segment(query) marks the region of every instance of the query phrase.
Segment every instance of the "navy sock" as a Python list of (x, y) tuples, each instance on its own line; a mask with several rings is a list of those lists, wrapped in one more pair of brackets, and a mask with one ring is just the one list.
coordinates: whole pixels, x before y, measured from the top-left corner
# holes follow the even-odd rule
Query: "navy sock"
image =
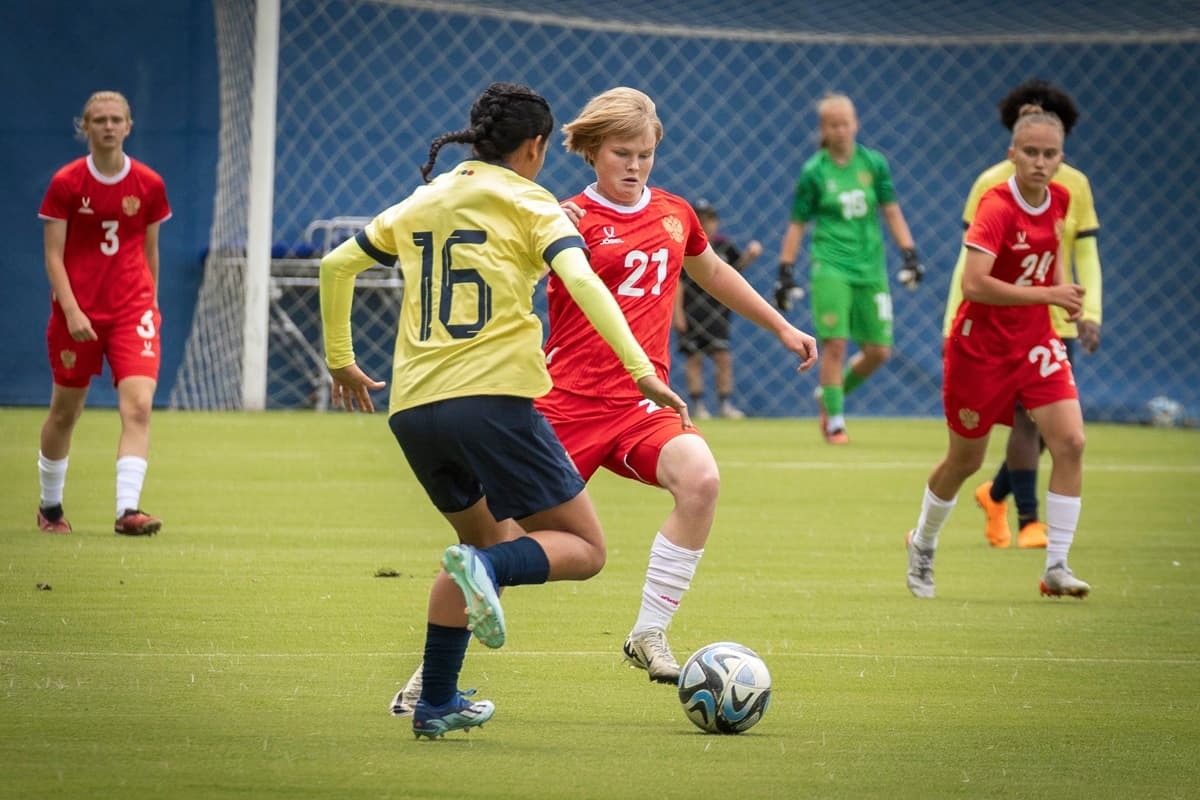
[(1014, 470), (1009, 473), (1009, 477), (1015, 502), (1017, 507), (1019, 525), (1022, 526), (1038, 519), (1037, 479), (1037, 470)]
[(989, 494), (991, 498), (994, 502), (1003, 502), (1012, 490), (1010, 483), (1010, 474), (1006, 463), (1002, 463), (994, 478)]
[(453, 698), (458, 689), (457, 683), (471, 634), (466, 628), (454, 628), (427, 623), (427, 633), (425, 645), (421, 700), (435, 706), (444, 704)]
[(486, 557), (484, 561), (490, 565), (492, 574), (497, 587), (546, 583), (549, 572), (549, 561), (543, 548), (534, 538), (523, 536), (519, 538), (486, 548), (480, 551)]

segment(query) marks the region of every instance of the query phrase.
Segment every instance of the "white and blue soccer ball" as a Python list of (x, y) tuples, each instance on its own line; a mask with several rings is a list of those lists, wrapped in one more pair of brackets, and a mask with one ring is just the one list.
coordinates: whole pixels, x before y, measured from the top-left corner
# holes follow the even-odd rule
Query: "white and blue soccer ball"
[(744, 732), (758, 723), (767, 710), (771, 694), (771, 678), (767, 667), (753, 650), (734, 642), (717, 642), (701, 648), (688, 658), (681, 670), (678, 685), (679, 697), (686, 716), (699, 728), (710, 733), (733, 734)]
[(1151, 424), (1156, 427), (1175, 427), (1183, 423), (1184, 415), (1184, 407), (1178, 402), (1168, 397), (1160, 395), (1151, 399), (1147, 404)]

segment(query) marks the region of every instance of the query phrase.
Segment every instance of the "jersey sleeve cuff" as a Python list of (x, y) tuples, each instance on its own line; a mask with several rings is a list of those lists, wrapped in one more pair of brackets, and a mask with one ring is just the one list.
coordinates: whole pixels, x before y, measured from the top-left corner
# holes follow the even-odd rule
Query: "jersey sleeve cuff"
[(397, 261), (397, 256), (393, 254), (388, 254), (381, 250), (372, 243), (364, 231), (359, 230), (355, 235), (355, 241), (366, 254), (370, 256), (379, 263), (388, 266), (394, 266)]
[(573, 247), (577, 247), (581, 249), (586, 253), (588, 249), (582, 237), (578, 235), (562, 238), (550, 244), (545, 250), (543, 254), (543, 259), (546, 264), (551, 264), (558, 255), (565, 250)]

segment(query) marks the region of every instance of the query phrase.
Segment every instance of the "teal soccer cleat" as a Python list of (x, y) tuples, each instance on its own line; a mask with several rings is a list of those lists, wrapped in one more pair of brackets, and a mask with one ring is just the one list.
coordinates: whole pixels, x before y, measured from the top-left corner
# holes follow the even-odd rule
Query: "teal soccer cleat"
[(499, 597), (482, 555), (473, 546), (460, 544), (446, 548), (442, 561), (443, 566), (448, 575), (462, 589), (467, 605), (468, 622), (467, 627), (479, 641), (489, 648), (499, 648), (503, 646), (506, 637), (504, 616)]

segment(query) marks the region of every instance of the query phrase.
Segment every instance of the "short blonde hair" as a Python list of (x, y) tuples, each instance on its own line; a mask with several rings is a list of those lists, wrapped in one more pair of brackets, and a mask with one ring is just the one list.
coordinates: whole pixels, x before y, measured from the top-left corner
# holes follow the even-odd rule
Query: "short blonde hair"
[(1029, 104), (1022, 107), (1020, 114), (1013, 126), (1010, 146), (1015, 146), (1018, 132), (1031, 125), (1038, 124), (1048, 125), (1057, 129), (1065, 140), (1065, 127), (1062, 121), (1056, 114), (1042, 110), (1040, 106)]
[(657, 115), (655, 103), (644, 92), (628, 87), (615, 87), (592, 98), (574, 120), (563, 126), (565, 135), (564, 146), (568, 152), (582, 155), (591, 164), (604, 139), (611, 137), (620, 138), (632, 138), (652, 129), (656, 144), (663, 138), (663, 126)]
[(105, 101), (114, 101), (123, 105), (127, 120), (132, 123), (131, 109), (128, 100), (120, 92), (109, 90), (102, 90), (92, 94), (85, 103), (80, 117), (74, 119), (74, 124), (77, 138), (86, 142), (86, 125), (90, 120), (91, 108), (95, 103)]
[(855, 107), (853, 102), (849, 96), (843, 93), (833, 92), (828, 92), (815, 104), (819, 119), (832, 106), (836, 104), (846, 104), (849, 108), (851, 112), (857, 116)]

